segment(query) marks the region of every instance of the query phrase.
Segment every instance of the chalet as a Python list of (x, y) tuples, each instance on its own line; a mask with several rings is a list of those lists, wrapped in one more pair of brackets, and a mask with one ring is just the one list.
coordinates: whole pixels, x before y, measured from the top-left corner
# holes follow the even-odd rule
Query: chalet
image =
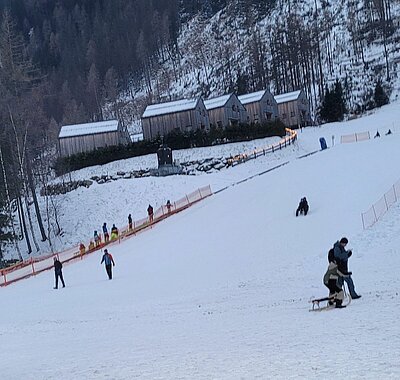
[(208, 112), (210, 123), (216, 127), (226, 127), (236, 125), (247, 122), (247, 113), (245, 107), (241, 103), (238, 98), (235, 94), (229, 94), (218, 97), (210, 99), (204, 101), (205, 106)]
[(59, 150), (60, 156), (68, 156), (79, 153), (92, 151), (98, 148), (110, 146), (113, 146), (130, 143), (130, 137), (126, 128), (122, 127), (118, 120), (109, 120), (98, 122), (62, 126), (58, 137), (59, 143)]
[(288, 93), (277, 95), (276, 94), (275, 99), (278, 105), (279, 117), (284, 124), (288, 127), (303, 127), (312, 124), (309, 102), (304, 91), (303, 90), (299, 90)]
[(199, 129), (209, 130), (210, 126), (208, 114), (203, 101), (201, 97), (194, 99), (187, 99), (170, 102), (151, 105), (147, 106), (142, 116), (142, 126), (144, 139), (152, 139), (160, 135), (165, 135), (174, 130), (177, 129), (183, 132), (191, 131)]
[(252, 93), (243, 95), (238, 97), (239, 100), (247, 110), (248, 122), (251, 123), (259, 123), (272, 122), (278, 120), (278, 107), (276, 102), (273, 96), (269, 90), (263, 90)]

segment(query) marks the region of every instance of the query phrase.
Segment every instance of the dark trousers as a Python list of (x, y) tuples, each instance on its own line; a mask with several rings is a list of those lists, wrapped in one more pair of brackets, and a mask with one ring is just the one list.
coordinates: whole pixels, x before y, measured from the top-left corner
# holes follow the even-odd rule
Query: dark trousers
[(63, 287), (65, 287), (65, 283), (63, 277), (62, 272), (56, 272), (55, 275), (55, 287), (57, 290), (58, 286), (58, 279), (60, 278), (61, 281), (63, 285)]
[(112, 266), (110, 263), (109, 265), (105, 265), (106, 271), (110, 280), (112, 279)]

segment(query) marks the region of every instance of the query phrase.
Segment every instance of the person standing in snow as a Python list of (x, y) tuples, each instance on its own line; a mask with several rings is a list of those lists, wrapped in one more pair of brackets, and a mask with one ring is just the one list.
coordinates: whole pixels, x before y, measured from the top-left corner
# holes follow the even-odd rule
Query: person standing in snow
[(115, 266), (115, 263), (112, 256), (108, 251), (106, 248), (104, 251), (104, 254), (102, 258), (101, 265), (104, 261), (106, 270), (110, 281), (112, 278), (112, 266)]
[(132, 230), (132, 218), (130, 213), (128, 216), (128, 230)]
[(109, 236), (106, 223), (104, 222), (103, 226), (102, 227), (104, 238), (105, 243), (107, 243), (109, 240)]
[(62, 263), (56, 258), (58, 257), (54, 257), (54, 261), (55, 279), (55, 285), (54, 289), (58, 289), (58, 279), (60, 278), (61, 281), (63, 285), (63, 289), (65, 287), (65, 283), (63, 278), (62, 269)]
[(115, 225), (114, 223), (111, 229), (111, 240), (114, 240), (118, 238), (119, 233), (118, 229)]
[(168, 214), (171, 213), (171, 204), (170, 200), (167, 200), (166, 205)]
[(346, 250), (345, 248), (348, 243), (348, 239), (344, 236), (341, 240), (336, 242), (333, 247), (334, 253), (334, 258), (336, 263), (338, 267), (338, 271), (340, 271), (344, 276), (340, 278), (339, 284), (343, 286), (343, 279), (347, 284), (349, 289), (350, 295), (352, 299), (357, 299), (362, 296), (356, 293), (354, 283), (351, 277), (352, 273), (348, 271), (348, 259), (352, 254), (352, 250)]
[(101, 238), (98, 234), (96, 230), (94, 232), (94, 237), (95, 245), (96, 247), (100, 246), (101, 242)]
[(147, 209), (149, 219), (149, 223), (152, 223), (153, 221), (153, 207), (149, 204), (148, 208)]

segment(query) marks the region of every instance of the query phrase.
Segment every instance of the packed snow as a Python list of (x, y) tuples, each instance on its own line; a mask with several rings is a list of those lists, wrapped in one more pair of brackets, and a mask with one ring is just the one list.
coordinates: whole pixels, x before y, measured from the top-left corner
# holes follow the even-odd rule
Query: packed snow
[[(400, 305), (399, 289), (400, 203), (396, 203), (373, 227), (363, 230), (360, 216), (400, 178), (400, 127), (400, 108), (398, 103), (387, 106), (364, 118), (302, 130), (295, 145), (226, 170), (206, 175), (124, 180), (77, 190), (66, 195), (65, 224), (76, 220), (75, 237), (94, 221), (99, 222), (121, 219), (135, 203), (163, 202), (207, 184), (215, 191), (225, 189), (184, 211), (121, 243), (108, 247), (116, 263), (113, 280), (109, 281), (101, 264), (101, 252), (91, 254), (81, 261), (64, 265), (65, 289), (54, 290), (54, 273), (49, 271), (0, 289), (0, 331), (4, 353), (0, 356), (1, 378), (8, 379), (322, 379), (337, 377), (352, 379), (400, 379), (400, 328), (397, 318)], [(343, 236), (348, 237), (353, 254), (349, 262), (357, 292), (363, 296), (344, 309), (321, 312), (309, 312), (311, 298), (328, 294), (321, 280), (327, 267), (327, 253), (332, 244)], [(367, 131), (373, 136), (378, 128), (382, 137), (352, 144), (339, 144), (341, 135)], [(311, 205), (309, 215), (295, 217), (296, 205), (304, 195)], [(319, 137), (325, 137), (330, 148), (319, 152)], [(114, 163), (103, 169), (111, 171), (124, 163)], [(90, 168), (73, 175), (84, 175), (100, 168)], [(255, 175), (284, 163), (288, 163), (259, 176)], [(384, 135), (390, 127), (393, 135)], [(133, 159), (123, 162), (132, 166)]]

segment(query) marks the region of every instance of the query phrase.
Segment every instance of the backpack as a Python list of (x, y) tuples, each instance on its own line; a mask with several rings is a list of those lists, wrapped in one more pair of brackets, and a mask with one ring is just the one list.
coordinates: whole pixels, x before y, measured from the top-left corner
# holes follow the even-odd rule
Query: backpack
[(329, 263), (334, 262), (335, 264), (336, 260), (335, 262), (334, 252), (334, 248), (331, 248), (328, 253), (328, 261)]

